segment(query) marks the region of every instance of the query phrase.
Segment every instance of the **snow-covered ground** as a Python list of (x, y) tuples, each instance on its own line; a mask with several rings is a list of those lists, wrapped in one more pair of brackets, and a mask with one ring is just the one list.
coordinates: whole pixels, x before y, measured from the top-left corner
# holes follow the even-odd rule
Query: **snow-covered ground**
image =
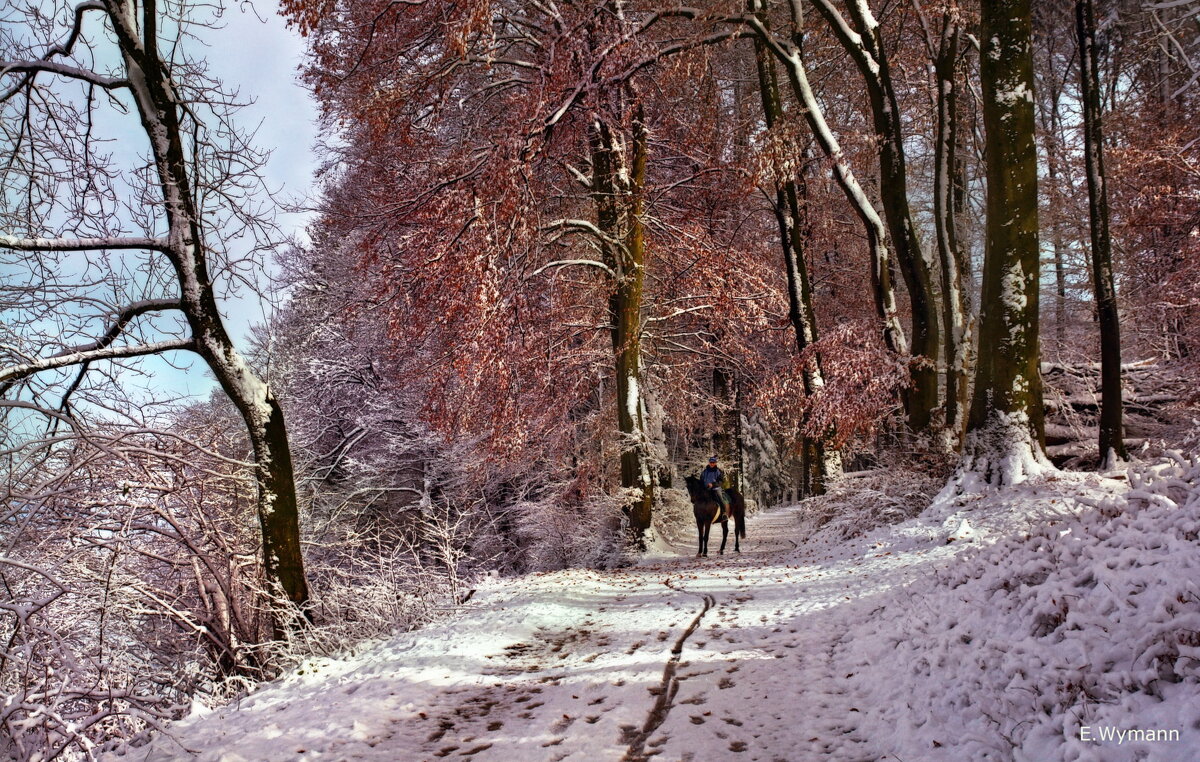
[[(125, 759), (274, 760), (426, 760), (469, 757), (479, 760), (852, 760), (1191, 760), (1200, 756), (1200, 592), (1196, 581), (1200, 570), (1200, 466), (1178, 461), (1132, 474), (1132, 481), (1063, 473), (995, 495), (940, 501), (913, 520), (846, 541), (813, 529), (803, 504), (754, 517), (741, 553), (696, 560), (687, 546), (621, 571), (573, 570), (486, 582), (456, 616), (341, 659), (316, 660), (232, 705), (176, 724), (149, 746), (128, 751)], [(1171, 741), (1130, 737), (1129, 731), (1164, 731)]]

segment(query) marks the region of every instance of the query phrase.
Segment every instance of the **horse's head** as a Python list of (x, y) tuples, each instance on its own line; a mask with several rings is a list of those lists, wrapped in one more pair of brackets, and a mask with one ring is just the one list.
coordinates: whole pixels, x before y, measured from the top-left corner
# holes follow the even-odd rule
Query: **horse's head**
[(691, 475), (687, 475), (685, 480), (689, 494), (693, 499), (703, 497), (704, 495), (704, 489), (701, 481), (698, 477)]

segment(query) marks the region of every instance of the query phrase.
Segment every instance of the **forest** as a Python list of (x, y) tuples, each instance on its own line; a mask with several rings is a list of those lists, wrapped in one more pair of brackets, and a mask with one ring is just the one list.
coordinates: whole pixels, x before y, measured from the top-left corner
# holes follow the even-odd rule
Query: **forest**
[[(185, 0), (2, 0), (0, 39), (0, 755), (18, 759), (302, 759), (306, 750), (353, 759), (711, 759), (738, 751), (763, 759), (1183, 759), (1200, 746), (1200, 589), (1200, 385), (1200, 0), (607, 0), (281, 0), (277, 8)], [(256, 737), (262, 722), (223, 708), (227, 731), (172, 729), (280, 683), (296, 724), (342, 717), (296, 687), (345, 658), (417, 670), (401, 642), (432, 650), (434, 672), (475, 648), (502, 651), (461, 677), (530, 692), (534, 641), (575, 667), (545, 678), (547, 709), (503, 716), (539, 729), (485, 742), (461, 729), (490, 711), (431, 692), (388, 717), (389, 728), (423, 728), (443, 700), (459, 714), (428, 730)], [(866, 724), (795, 730), (762, 703), (759, 735), (715, 736), (684, 753), (671, 745), (716, 725), (675, 699), (705, 679), (688, 653), (719, 611), (727, 627), (775, 629), (802, 662), (790, 673)], [(229, 13), (279, 14), (305, 50), (296, 75), (320, 109), (312, 197), (286, 199), (264, 172), (272, 150), (244, 117), (245, 98), (213, 74)], [(616, 681), (622, 712), (576, 725), (566, 697), (597, 655), (628, 648), (630, 658), (659, 647), (661, 658)], [(714, 457), (750, 524), (712, 522), (712, 554), (694, 558), (704, 499), (688, 483)], [(561, 612), (505, 644), (505, 607), (559, 606), (584, 588), (609, 604)], [(900, 684), (908, 697), (862, 705), (897, 648), (930, 671)], [(945, 664), (975, 657), (991, 682), (956, 700), (937, 688), (962, 683)], [(1103, 727), (1136, 727), (1184, 740), (1092, 746)], [(827, 608), (791, 570), (855, 579)], [(1076, 636), (1098, 653), (1090, 670), (1053, 650)], [(974, 600), (1013, 595), (1008, 620), (954, 593), (977, 586)], [(684, 618), (613, 613), (639, 596)], [(948, 716), (988, 718), (962, 739), (944, 731)], [(749, 659), (772, 650), (747, 640), (712, 659)], [(1040, 670), (1028, 707), (1009, 698), (1013, 685)], [(201, 395), (182, 391), (178, 377), (204, 378)], [(1017, 631), (1034, 645), (994, 645)], [(524, 747), (554, 722), (559, 736)], [(626, 667), (595, 667), (601, 683)]]

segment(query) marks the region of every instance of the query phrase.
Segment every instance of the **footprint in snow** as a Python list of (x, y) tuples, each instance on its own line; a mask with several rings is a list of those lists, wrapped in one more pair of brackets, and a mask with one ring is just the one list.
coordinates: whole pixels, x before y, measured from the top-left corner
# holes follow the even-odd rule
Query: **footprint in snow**
[(569, 716), (571, 715), (564, 714), (559, 720), (555, 722), (551, 728), (552, 731), (556, 733), (562, 733), (575, 722), (576, 718)]
[(453, 721), (443, 720), (439, 724), (439, 729), (430, 735), (427, 740), (430, 742), (435, 742), (440, 740), (445, 736), (447, 732), (455, 728), (455, 725)]
[(490, 743), (486, 743), (477, 746), (465, 751), (461, 752), (460, 756), (472, 756), (491, 748), (492, 744)]

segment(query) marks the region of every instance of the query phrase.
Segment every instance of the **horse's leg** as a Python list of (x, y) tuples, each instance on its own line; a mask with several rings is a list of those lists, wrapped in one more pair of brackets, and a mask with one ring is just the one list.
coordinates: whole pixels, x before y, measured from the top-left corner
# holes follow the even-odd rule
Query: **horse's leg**
[(728, 534), (728, 520), (720, 521), (722, 529), (722, 539), (719, 551), (719, 555), (723, 555), (727, 540)]
[(698, 547), (697, 557), (703, 556), (704, 546), (704, 521), (697, 516)]
[(702, 545), (703, 551), (702, 556), (707, 557), (708, 555), (708, 546), (710, 535), (711, 525), (711, 521), (705, 521), (702, 532), (703, 536)]

